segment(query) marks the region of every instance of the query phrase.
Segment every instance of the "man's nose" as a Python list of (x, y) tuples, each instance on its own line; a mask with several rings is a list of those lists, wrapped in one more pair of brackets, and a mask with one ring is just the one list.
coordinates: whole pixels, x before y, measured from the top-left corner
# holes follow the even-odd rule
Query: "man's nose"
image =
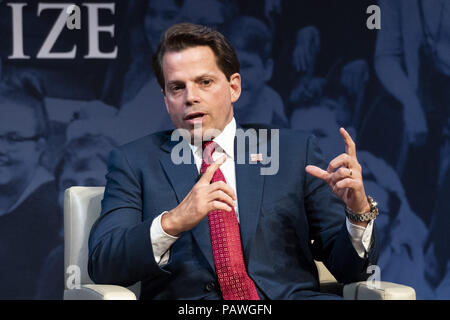
[(189, 84), (187, 85), (186, 86), (185, 92), (186, 98), (186, 105), (190, 106), (196, 104), (198, 104), (200, 101), (199, 91), (195, 84)]

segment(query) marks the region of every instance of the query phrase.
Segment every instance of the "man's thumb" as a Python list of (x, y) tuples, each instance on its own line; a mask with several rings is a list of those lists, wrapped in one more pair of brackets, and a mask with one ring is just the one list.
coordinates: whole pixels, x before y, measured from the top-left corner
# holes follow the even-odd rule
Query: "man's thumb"
[(218, 159), (208, 167), (204, 173), (201, 177), (199, 181), (200, 182), (201, 181), (206, 183), (210, 183), (216, 170), (226, 161), (226, 155), (224, 155)]

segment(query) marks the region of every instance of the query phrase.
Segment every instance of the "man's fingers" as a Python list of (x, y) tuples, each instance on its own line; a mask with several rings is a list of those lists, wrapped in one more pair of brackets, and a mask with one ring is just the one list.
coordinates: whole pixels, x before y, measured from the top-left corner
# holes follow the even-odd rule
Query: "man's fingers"
[(205, 182), (209, 184), (215, 172), (226, 160), (226, 155), (224, 155), (218, 159), (208, 167), (202, 176), (199, 180), (200, 181)]
[(344, 153), (339, 155), (338, 156), (331, 160), (327, 168), (327, 172), (331, 173), (341, 166), (350, 167), (350, 157), (348, 154)]
[(217, 200), (209, 202), (208, 208), (208, 212), (215, 210), (221, 210), (229, 212), (232, 211), (232, 207), (225, 203)]
[(327, 180), (330, 174), (326, 171), (316, 166), (311, 165), (307, 165), (309, 166), (306, 166), (305, 171), (311, 175), (325, 181)]
[(354, 142), (349, 134), (344, 128), (340, 128), (340, 133), (344, 141), (345, 145), (345, 150), (348, 155), (356, 158), (356, 146)]
[(337, 172), (332, 173), (328, 179), (331, 185), (335, 185), (338, 182), (346, 178), (353, 179), (358, 175), (351, 169), (341, 167), (341, 168), (336, 171)]
[[(346, 188), (353, 189), (355, 190), (359, 188), (362, 182), (361, 181), (349, 178), (346, 178), (339, 181), (335, 184), (335, 189), (342, 189)], [(333, 191), (335, 191), (334, 189)]]
[(211, 192), (213, 192), (217, 190), (220, 190), (224, 192), (234, 200), (238, 199), (237, 198), (234, 190), (229, 185), (222, 181), (218, 181), (211, 184), (210, 187)]
[(231, 207), (234, 207), (235, 205), (234, 201), (233, 200), (229, 195), (224, 192), (220, 190), (217, 190), (210, 194), (210, 196), (212, 201), (216, 201), (217, 200), (223, 202), (227, 204)]
[(360, 166), (356, 158), (354, 158), (349, 155), (345, 153), (344, 153), (331, 160), (327, 168), (327, 172), (331, 173), (335, 171), (338, 168), (342, 166), (348, 168), (354, 168), (358, 170), (361, 170)]

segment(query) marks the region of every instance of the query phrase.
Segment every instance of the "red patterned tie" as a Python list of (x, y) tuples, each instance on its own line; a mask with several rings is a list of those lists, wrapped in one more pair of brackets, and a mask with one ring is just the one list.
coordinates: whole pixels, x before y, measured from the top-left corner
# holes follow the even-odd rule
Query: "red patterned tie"
[[(243, 255), (239, 227), (234, 207), (231, 212), (220, 210), (216, 210), (209, 212), (208, 216), (210, 231), (214, 260), (220, 286), (224, 300), (259, 300), (255, 285), (246, 272)], [(216, 143), (212, 141), (203, 143), (203, 159), (201, 168), (202, 175), (213, 161), (212, 155), (216, 147)], [(226, 182), (225, 178), (220, 169), (217, 169), (213, 176), (211, 183), (218, 181)]]

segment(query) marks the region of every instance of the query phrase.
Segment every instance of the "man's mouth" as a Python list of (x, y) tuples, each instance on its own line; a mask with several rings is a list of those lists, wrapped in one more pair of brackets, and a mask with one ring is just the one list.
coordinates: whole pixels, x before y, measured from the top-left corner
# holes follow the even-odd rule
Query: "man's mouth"
[(192, 123), (199, 122), (203, 121), (203, 120), (206, 115), (205, 113), (201, 112), (192, 112), (185, 116), (184, 120), (188, 122), (188, 123)]

